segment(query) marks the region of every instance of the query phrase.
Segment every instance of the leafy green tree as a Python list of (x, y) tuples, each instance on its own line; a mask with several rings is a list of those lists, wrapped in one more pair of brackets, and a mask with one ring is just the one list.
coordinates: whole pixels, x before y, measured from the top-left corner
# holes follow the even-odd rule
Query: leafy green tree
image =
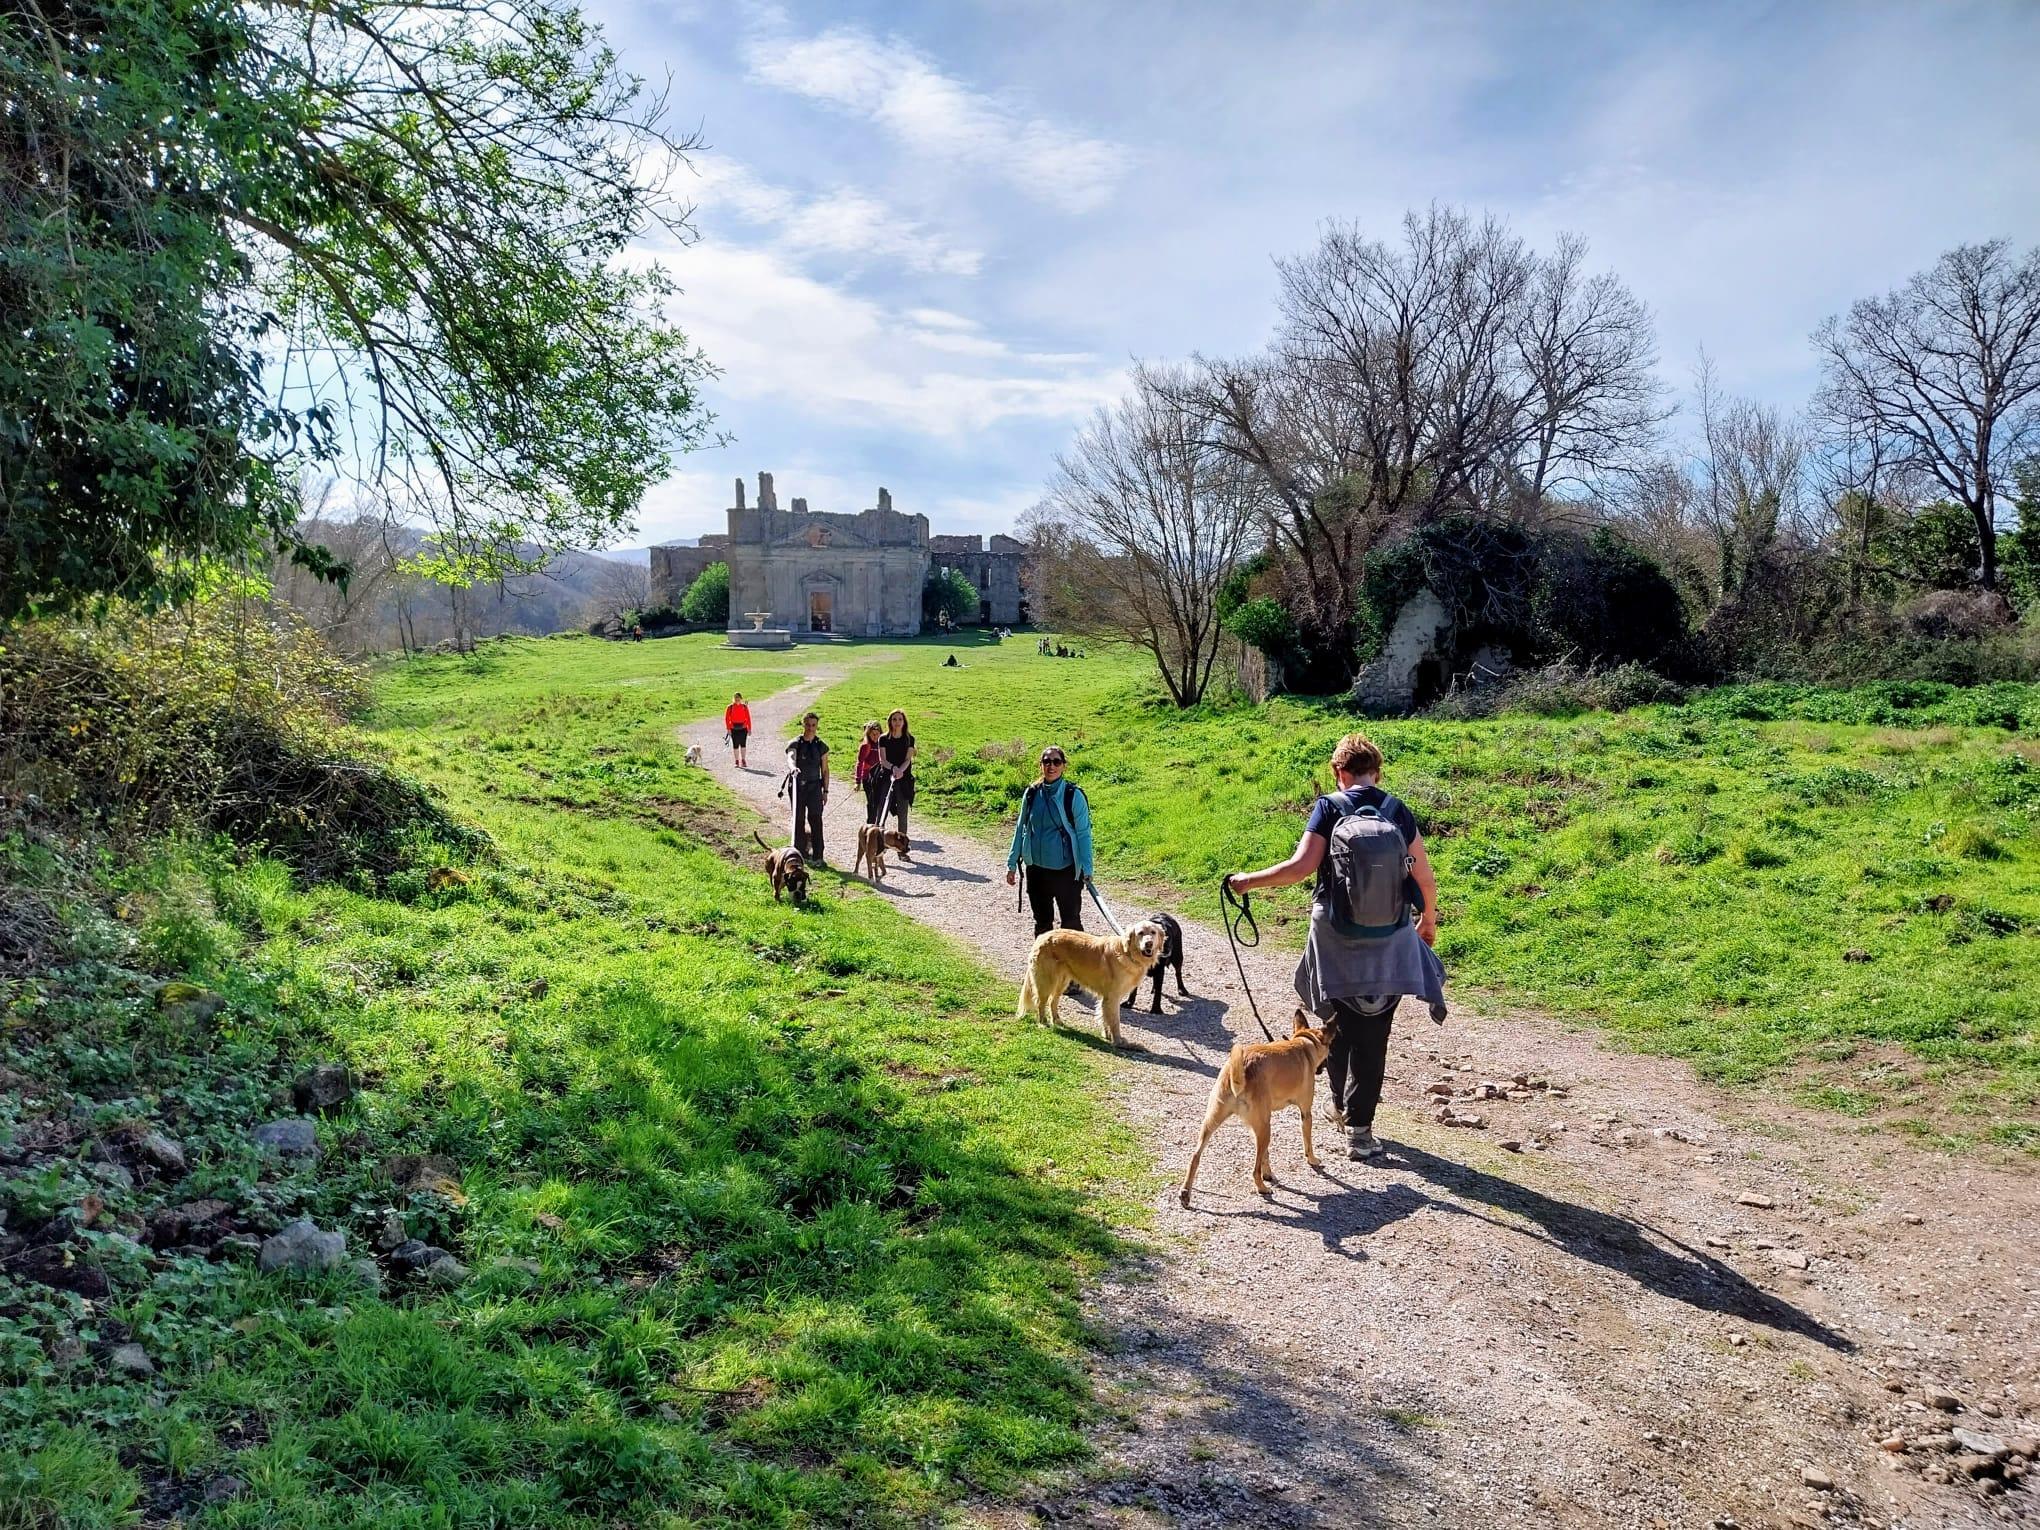
[(1952, 590), (1969, 588), (1976, 582), (1982, 554), (1972, 517), (1964, 506), (1944, 500), (1925, 505), (1893, 527), (1886, 538), (1895, 571), (1908, 583), (1925, 589)]
[(935, 624), (945, 613), (951, 623), (957, 624), (976, 619), (980, 611), (980, 594), (969, 578), (957, 569), (931, 567), (924, 587), (923, 620)]
[(432, 519), (448, 549), (471, 558), (514, 544), (596, 543), (629, 523), (641, 492), (709, 428), (697, 391), (707, 364), (660, 316), (670, 285), (661, 270), (621, 258), (634, 238), (684, 243), (689, 232), (661, 191), (661, 171), (691, 147), (660, 128), (661, 111), (568, 0), (368, 0), (333, 6), (278, 0), (25, 0), (0, 11), (0, 157), (8, 193), (0, 203), (0, 620), (116, 594), (154, 601), (188, 594), (194, 558), (251, 554), (273, 540), (329, 573), (332, 560), (294, 533), (296, 475), (312, 463), (371, 487), (411, 519)]
[(708, 564), (691, 584), (682, 599), (679, 612), (683, 620), (691, 624), (727, 625), (729, 610), (729, 568), (726, 562), (719, 561)]
[(2022, 608), (2040, 607), (2040, 457), (2022, 461), (2014, 471), (2014, 500), (2017, 512), (2016, 528), (2001, 537), (2001, 567), (2007, 594)]

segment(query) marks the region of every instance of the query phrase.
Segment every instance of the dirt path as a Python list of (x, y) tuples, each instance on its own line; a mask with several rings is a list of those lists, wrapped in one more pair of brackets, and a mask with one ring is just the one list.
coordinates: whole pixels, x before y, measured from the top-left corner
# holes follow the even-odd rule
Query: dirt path
[[(1700, 1085), (1683, 1064), (1621, 1053), (1543, 1019), (1456, 1011), (1441, 1028), (1407, 1005), (1396, 1027), (1382, 1119), (1386, 1161), (1349, 1163), (1320, 1111), (1321, 1175), (1305, 1167), (1294, 1113), (1278, 1118), (1272, 1157), (1282, 1188), (1265, 1204), (1248, 1184), (1249, 1133), (1229, 1125), (1206, 1153), (1193, 1210), (1158, 1188), (1152, 1256), (1094, 1291), (1093, 1317), (1108, 1337), (1099, 1463), (1013, 1521), (1093, 1524), (1749, 1526), (1832, 1523), (1924, 1527), (2040, 1522), (2040, 1497), (2015, 1454), (1990, 1463), (1948, 1438), (1954, 1427), (1995, 1437), (2010, 1450), (2040, 1433), (2040, 1176), (1946, 1160), (1832, 1117)], [(1197, 1000), (1124, 1014), (1138, 1051), (1111, 1065), (1110, 1084), (1169, 1175), (1180, 1175), (1216, 1067), (1235, 1036), (1256, 1037), (1221, 931), (1185, 918), (1186, 975)], [(925, 822), (884, 894), (1017, 980), (1032, 935), (1003, 880), (1004, 850)], [(714, 723), (690, 731), (718, 776), (783, 824), (774, 793), (786, 724), (838, 675), (819, 671), (759, 705), (751, 772), (735, 773)], [(1457, 1104), (1486, 1118), (1481, 1130), (1438, 1124), (1425, 1091), (1507, 1083), (1520, 1072), (1558, 1087)], [(1272, 1024), (1287, 1013), (1291, 957), (1249, 953), (1249, 978)], [(831, 851), (846, 862), (863, 801), (845, 784), (832, 811)], [(1139, 903), (1106, 887), (1106, 900), (1128, 918)]]

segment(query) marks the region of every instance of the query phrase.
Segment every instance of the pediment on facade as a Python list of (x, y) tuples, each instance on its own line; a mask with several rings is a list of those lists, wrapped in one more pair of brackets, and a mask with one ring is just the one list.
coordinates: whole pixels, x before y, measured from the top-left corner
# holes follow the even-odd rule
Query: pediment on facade
[(775, 538), (766, 545), (770, 551), (786, 550), (866, 549), (878, 545), (853, 527), (816, 522)]

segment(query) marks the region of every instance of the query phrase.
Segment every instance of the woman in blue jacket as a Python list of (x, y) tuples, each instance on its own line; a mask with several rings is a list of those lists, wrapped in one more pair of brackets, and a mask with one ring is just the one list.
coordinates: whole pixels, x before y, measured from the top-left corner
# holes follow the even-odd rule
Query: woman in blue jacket
[(1019, 868), (1025, 867), (1026, 887), (1037, 937), (1059, 922), (1066, 929), (1081, 929), (1081, 892), (1093, 874), (1091, 819), (1083, 792), (1064, 778), (1066, 758), (1061, 748), (1050, 745), (1040, 753), (1041, 776), (1023, 794), (1009, 855), (1007, 885), (1014, 885)]

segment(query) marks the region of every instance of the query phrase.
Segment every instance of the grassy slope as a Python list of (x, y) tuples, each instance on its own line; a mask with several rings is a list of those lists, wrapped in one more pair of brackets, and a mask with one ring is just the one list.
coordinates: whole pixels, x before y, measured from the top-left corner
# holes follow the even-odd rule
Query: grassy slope
[[(392, 1526), (791, 1523), (919, 1515), (1080, 1450), (1079, 1280), (1111, 1251), (1112, 1170), (1131, 1144), (1089, 1101), (1085, 1057), (1041, 1030), (1011, 1025), (1006, 990), (873, 897), (825, 895), (802, 912), (774, 905), (756, 869), (717, 856), (716, 788), (677, 762), (672, 725), (786, 678), (689, 639), (638, 646), (529, 641), (494, 645), (482, 661), (421, 661), (384, 676), (376, 733), (496, 838), (501, 859), (461, 880), (409, 874), (391, 897), (293, 886), (279, 867), (175, 856), (121, 874), (146, 946), (229, 996), (230, 1019), (195, 1035), (77, 972), (15, 1007), (4, 1049), (28, 1104), (73, 1089), (164, 1122), (198, 1163), (190, 1179), (112, 1202), (220, 1194), (277, 1221), (304, 1210), (366, 1250), (390, 1193), (373, 1168), (390, 1151), (441, 1151), (462, 1165), (467, 1206), (413, 1205), (412, 1232), (454, 1243), (478, 1274), (457, 1293), (370, 1299), (341, 1276), (297, 1287), (232, 1265), (173, 1258), (154, 1270), (92, 1238), (116, 1285), (102, 1305), (0, 1282), (0, 1523), (124, 1524), (137, 1503), (205, 1525)], [(241, 1141), (249, 1121), (287, 1111), (277, 1086), (298, 1057), (338, 1052), (373, 1083), (323, 1134), (328, 1154), (316, 1171), (265, 1178)], [(150, 1386), (109, 1383), (94, 1351), (63, 1353), (63, 1336), (103, 1339), (116, 1324), (143, 1341), (161, 1371)], [(249, 1484), (241, 1500), (202, 1510), (198, 1490), (222, 1471)], [(47, 1210), (83, 1193), (61, 1164), (35, 1189)]]
[[(1851, 1114), (1878, 1112), (2016, 1146), (2040, 1147), (2040, 759), (2032, 740), (2040, 692), (2014, 687), (1960, 699), (1945, 712), (2026, 719), (2026, 734), (1975, 726), (1894, 727), (1709, 715), (1794, 710), (1786, 693), (1572, 720), (1406, 721), (1365, 725), (1388, 754), (1387, 782), (1418, 810), (1442, 878), (1443, 951), (1456, 978), (1509, 1002), (1595, 1020), (1636, 1046), (1692, 1057), (1714, 1078), (1743, 1081), (1790, 1067), (1805, 1095)], [(1160, 701), (1138, 656), (1096, 652), (1083, 662), (1044, 659), (1022, 638), (1004, 645), (915, 644), (902, 662), (865, 668), (822, 699), (832, 738), (896, 704), (907, 706), (925, 754), (921, 805), (1003, 835), (1040, 744), (1062, 741), (1093, 803), (1100, 866), (1173, 892), (1181, 906), (1210, 918), (1220, 872), (1279, 860), (1293, 846), (1307, 802), (1329, 786), (1329, 746), (1356, 721), (1337, 707), (1284, 699), (1260, 708), (1214, 706), (1179, 715)], [(1812, 697), (1795, 710), (1880, 716), (1860, 698)], [(1306, 895), (1292, 890), (1270, 901), (1299, 913)], [(938, 667), (952, 647), (966, 667)]]

